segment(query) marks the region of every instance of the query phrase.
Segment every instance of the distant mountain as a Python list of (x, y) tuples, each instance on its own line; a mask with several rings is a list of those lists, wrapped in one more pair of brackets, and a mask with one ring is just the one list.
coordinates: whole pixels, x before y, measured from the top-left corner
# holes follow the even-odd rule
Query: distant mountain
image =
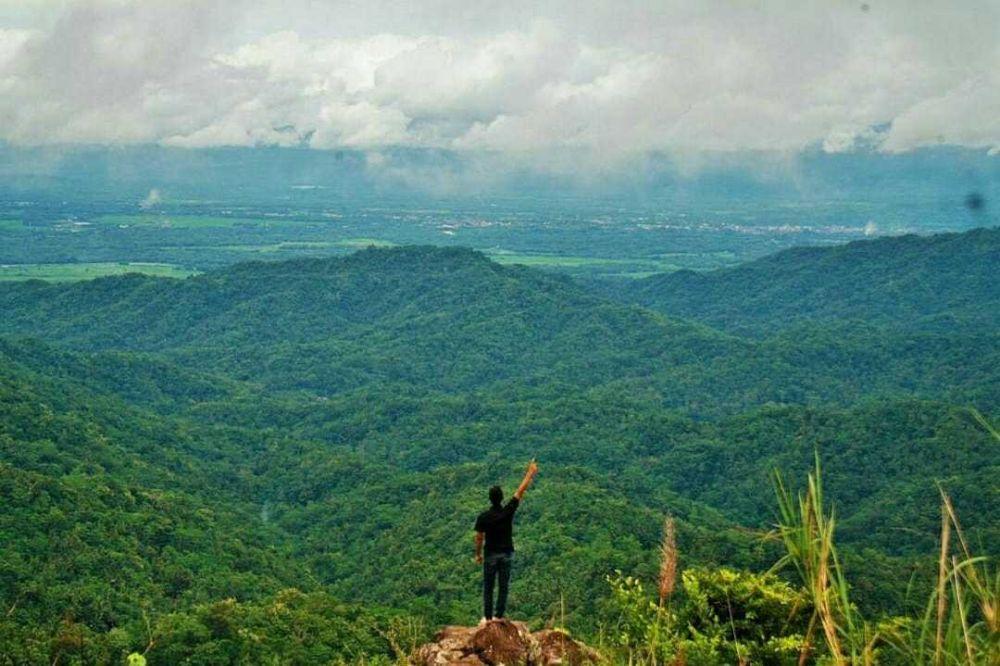
[[(305, 343), (360, 332), (367, 327), (404, 325), (412, 331), (488, 323), (499, 318), (512, 325), (519, 319), (526, 326), (560, 323), (539, 320), (602, 304), (569, 281), (540, 271), (497, 265), (478, 252), (459, 248), (405, 247), (384, 249), (372, 248), (341, 258), (245, 263), (185, 280), (167, 280), (135, 275), (66, 284), (27, 283), (3, 285), (0, 291), (6, 314), (4, 330), (37, 333), (84, 348), (120, 348), (162, 350), (196, 344), (263, 344), (279, 342)], [(616, 314), (635, 311), (613, 306)], [(646, 313), (647, 320), (661, 319)]]
[(790, 249), (734, 268), (701, 273), (686, 270), (654, 276), (623, 285), (617, 296), (675, 317), (690, 318), (735, 333), (766, 335), (807, 321), (854, 320), (910, 330), (954, 331), (959, 330), (1000, 330), (1000, 227), (937, 235), (890, 237), (855, 242), (833, 247), (806, 247)]
[[(85, 351), (125, 350), (159, 354), (193, 372), (208, 372), (277, 389), (305, 389), (324, 395), (375, 385), (403, 384), (436, 391), (464, 391), (502, 383), (583, 387), (613, 383), (642, 386), (661, 393), (665, 405), (707, 414), (744, 409), (769, 402), (846, 405), (863, 396), (877, 395), (962, 398), (982, 404), (996, 394), (997, 330), (929, 331), (916, 336), (879, 326), (887, 319), (878, 312), (855, 325), (804, 330), (761, 342), (740, 338), (692, 321), (668, 317), (637, 305), (617, 303), (590, 293), (567, 278), (524, 267), (499, 265), (472, 250), (423, 247), (370, 248), (347, 257), (242, 264), (183, 280), (131, 275), (67, 284), (35, 282), (0, 284), (0, 334), (37, 337)], [(986, 321), (994, 314), (974, 311), (957, 317)], [(768, 292), (770, 308), (781, 310), (780, 293)], [(963, 367), (961, 378), (949, 370)], [(692, 273), (692, 280), (712, 280)]]
[(0, 285), (0, 307), (5, 311), (0, 333), (37, 336), (80, 349), (164, 352), (194, 367), (221, 370), (242, 379), (262, 379), (276, 385), (333, 391), (377, 381), (408, 381), (450, 388), (477, 386), (508, 378), (528, 376), (599, 381), (647, 372), (650, 364), (673, 365), (735, 352), (743, 343), (697, 324), (666, 319), (651, 311), (610, 302), (589, 294), (567, 279), (521, 267), (504, 267), (471, 250), (421, 247), (365, 250), (344, 258), (242, 264), (185, 280), (160, 279), (134, 275), (68, 284), (25, 283)]

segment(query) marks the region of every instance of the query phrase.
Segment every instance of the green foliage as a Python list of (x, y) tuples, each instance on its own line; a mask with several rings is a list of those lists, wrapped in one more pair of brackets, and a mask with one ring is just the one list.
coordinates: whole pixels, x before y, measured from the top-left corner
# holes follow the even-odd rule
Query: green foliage
[[(493, 482), (512, 488), (522, 461), (537, 456), (543, 469), (519, 514), (511, 611), (536, 624), (557, 622), (588, 638), (602, 629), (610, 647), (652, 661), (787, 663), (821, 597), (762, 573), (779, 558), (778, 545), (758, 539), (775, 522), (770, 473), (806, 474), (818, 449), (824, 460), (824, 494), (837, 505), (838, 560), (850, 574), (849, 612), (865, 617), (918, 616), (935, 578), (936, 478), (946, 483), (970, 543), (991, 556), (1000, 540), (1000, 455), (991, 436), (958, 400), (974, 400), (991, 419), (998, 395), (996, 333), (971, 326), (957, 334), (888, 314), (857, 325), (829, 322), (787, 330), (764, 340), (744, 338), (602, 299), (566, 279), (496, 264), (471, 251), (412, 248), (370, 249), (342, 259), (246, 264), (180, 281), (131, 275), (71, 285), (0, 285), (0, 332), (46, 339), (0, 339), (0, 653), (16, 663), (107, 663), (141, 655), (151, 663), (304, 663), (393, 658), (424, 636), (402, 613), (430, 626), (478, 618), (478, 569), (471, 563), (471, 524)], [(653, 580), (663, 512), (675, 515), (684, 585), (670, 607), (652, 605), (641, 581)], [(988, 589), (985, 572), (961, 589)], [(886, 619), (901, 635), (918, 625)], [(965, 596), (972, 627), (982, 612)], [(951, 567), (955, 581), (967, 571), (960, 561)], [(803, 554), (817, 534), (805, 531)]]
[(792, 248), (737, 267), (706, 273), (687, 271), (659, 275), (624, 284), (623, 298), (676, 316), (687, 317), (729, 330), (760, 335), (777, 332), (792, 323), (843, 320), (910, 329), (953, 331), (958, 328), (996, 333), (1000, 298), (995, 282), (996, 267), (1000, 262), (1000, 229), (989, 228), (960, 233), (882, 238), (829, 247)]
[(344, 606), (322, 593), (306, 594), (291, 588), (259, 603), (239, 603), (231, 599), (196, 606), (189, 611), (169, 614), (158, 621), (152, 629), (151, 647), (147, 654), (151, 662), (167, 664), (214, 664), (223, 663), (284, 664), (357, 663), (365, 657), (370, 663), (389, 662), (392, 655), (390, 644), (380, 636), (382, 621), (355, 608)]
[(722, 568), (715, 569), (693, 568), (685, 571), (682, 576), (683, 586), (688, 603), (682, 618), (686, 624), (702, 634), (723, 636), (737, 645), (746, 646), (752, 663), (765, 662), (773, 658), (763, 656), (779, 642), (784, 646), (797, 640), (796, 647), (800, 644), (808, 621), (810, 605), (808, 598), (802, 590), (798, 590), (768, 574), (759, 574)]
[(64, 618), (50, 633), (37, 626), (0, 621), (0, 664), (40, 663), (101, 664), (123, 663), (133, 666), (164, 664), (314, 664), (393, 663), (395, 655), (387, 637), (393, 624), (388, 618), (337, 602), (324, 593), (307, 594), (295, 589), (287, 589), (254, 602), (238, 602), (231, 598), (194, 605), (183, 610), (154, 615), (143, 612), (142, 616), (122, 625), (103, 630)]
[[(786, 489), (780, 475), (775, 479), (780, 515), (776, 532), (788, 552), (776, 566), (792, 564), (813, 603), (812, 619), (799, 653), (807, 656), (821, 651), (814, 645), (813, 630), (820, 626), (827, 657), (832, 665), (867, 665), (878, 663), (939, 664), (993, 664), (1000, 645), (1000, 575), (985, 557), (973, 556), (948, 493), (941, 489), (941, 528), (938, 578), (921, 621), (911, 618), (893, 618), (874, 623), (867, 621), (851, 602), (850, 587), (839, 561), (834, 540), (835, 517), (824, 501), (820, 462), (817, 454), (814, 473), (808, 476), (806, 490), (795, 497)], [(976, 416), (999, 443), (1000, 435), (984, 417)], [(960, 547), (957, 554), (952, 554), (951, 537), (953, 529)], [(895, 651), (884, 656), (879, 646), (885, 643)]]
[(611, 594), (605, 609), (607, 620), (603, 628), (604, 647), (623, 661), (649, 665), (680, 663), (695, 665), (728, 663), (793, 664), (797, 662), (810, 611), (807, 595), (773, 576), (723, 568), (711, 569), (697, 567), (683, 571), (681, 598), (676, 607), (657, 606), (638, 579), (617, 573), (608, 578)]
[(113, 263), (107, 262), (92, 262), (88, 263), (54, 263), (6, 265), (0, 266), (0, 281), (46, 280), (51, 281), (72, 281), (92, 279), (112, 275), (120, 275), (132, 273), (180, 278), (195, 274), (196, 271), (173, 265), (160, 263), (126, 262)]
[[(601, 299), (566, 279), (518, 266), (501, 266), (474, 252), (454, 248), (371, 248), (343, 258), (243, 264), (179, 281), (130, 275), (73, 284), (27, 283), (0, 285), (0, 334), (32, 335), (83, 349), (159, 352), (191, 368), (259, 382), (278, 390), (309, 390), (325, 396), (365, 387), (393, 385), (458, 392), (502, 386), (561, 384), (577, 389), (611, 385), (628, 392), (655, 391), (665, 405), (704, 415), (727, 414), (771, 402), (846, 405), (866, 397), (903, 395), (973, 400), (986, 408), (998, 399), (995, 369), (999, 360), (994, 310), (976, 303), (984, 326), (961, 329), (935, 327), (916, 334), (911, 326), (887, 327), (871, 319), (795, 329), (763, 341), (739, 339), (699, 325)], [(990, 257), (995, 235), (968, 234), (953, 244), (986, 245)]]

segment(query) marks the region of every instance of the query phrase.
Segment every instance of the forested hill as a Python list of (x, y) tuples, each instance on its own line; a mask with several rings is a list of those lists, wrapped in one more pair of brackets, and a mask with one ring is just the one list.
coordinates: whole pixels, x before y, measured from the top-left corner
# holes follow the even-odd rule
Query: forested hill
[(562, 303), (570, 307), (593, 303), (591, 298), (568, 282), (540, 272), (501, 267), (472, 250), (425, 247), (370, 248), (342, 258), (292, 260), (283, 262), (250, 262), (181, 281), (133, 275), (61, 285), (35, 282), (3, 286), (3, 305), (7, 313), (6, 330), (33, 333), (43, 328), (42, 318), (49, 317), (46, 335), (81, 347), (108, 348), (162, 349), (195, 344), (289, 341), (304, 342), (343, 333), (353, 327), (384, 325), (443, 312), (466, 320), (518, 315)]
[(449, 335), (470, 343), (478, 336), (498, 354), (528, 350), (509, 348), (495, 337), (502, 330), (509, 341), (544, 346), (569, 329), (580, 328), (584, 316), (596, 326), (606, 327), (605, 336), (675, 332), (679, 336), (696, 336), (703, 342), (727, 337), (696, 325), (668, 321), (651, 312), (606, 302), (585, 292), (569, 280), (521, 267), (504, 267), (471, 250), (428, 247), (405, 247), (388, 249), (370, 248), (342, 258), (247, 263), (183, 280), (131, 275), (67, 284), (35, 282), (0, 285), (0, 305), (4, 310), (3, 332), (37, 335), (79, 348), (159, 351), (189, 347), (248, 346), (317, 342), (334, 337), (358, 339), (390, 330), (394, 336), (446, 341)]
[(163, 353), (192, 368), (206, 368), (280, 388), (306, 388), (329, 393), (379, 382), (401, 382), (454, 390), (525, 378), (593, 384), (738, 352), (744, 343), (700, 325), (666, 318), (649, 310), (619, 304), (590, 295), (567, 279), (521, 267), (503, 267), (470, 250), (421, 247), (369, 249), (344, 258), (244, 264), (184, 280), (129, 275), (72, 284), (21, 283), (0, 285), (1, 334), (39, 337), (85, 351), (125, 350)]
[[(778, 546), (759, 538), (774, 522), (773, 469), (801, 478), (819, 452), (856, 603), (874, 614), (908, 611), (907, 589), (926, 590), (934, 565), (939, 481), (952, 494), (968, 540), (987, 556), (996, 552), (998, 448), (967, 407), (974, 404), (996, 421), (1000, 394), (1000, 336), (986, 307), (976, 320), (954, 294), (926, 293), (921, 311), (979, 323), (955, 330), (858, 307), (849, 321), (816, 320), (766, 337), (750, 337), (599, 296), (570, 280), (523, 267), (503, 267), (469, 250), (410, 247), (366, 250), (344, 258), (244, 264), (182, 280), (131, 275), (72, 284), (0, 283), (0, 654), (15, 663), (112, 663), (144, 650), (152, 663), (356, 663), (364, 655), (388, 659), (400, 615), (435, 624), (475, 620), (479, 573), (471, 561), (470, 529), (490, 484), (511, 488), (529, 458), (538, 457), (543, 469), (518, 515), (518, 566), (513, 610), (536, 625), (561, 621), (587, 637), (618, 622), (608, 575), (654, 578), (663, 514), (674, 515), (683, 570), (725, 565), (761, 571), (775, 564)], [(879, 274), (880, 254), (847, 263), (862, 272)], [(781, 291), (771, 291), (768, 306), (780, 310)], [(943, 241), (984, 237), (980, 232)]]
[[(818, 447), (827, 468), (827, 491), (838, 504), (844, 550), (861, 603), (870, 609), (902, 609), (911, 571), (926, 575), (933, 560), (935, 479), (944, 479), (975, 543), (997, 544), (996, 479), (999, 460), (987, 435), (963, 408), (928, 402), (904, 401), (843, 411), (769, 407), (712, 423), (664, 410), (655, 396), (611, 387), (596, 392), (528, 387), (520, 393), (418, 394), (374, 388), (319, 401), (308, 396), (268, 396), (252, 391), (206, 395), (185, 371), (175, 375), (178, 401), (188, 391), (192, 408), (168, 415), (128, 404), (146, 371), (116, 388), (92, 380), (89, 368), (104, 367), (107, 357), (17, 343), (0, 352), (0, 514), (0, 593), (9, 612), (0, 621), (0, 646), (16, 647), (18, 655), (45, 654), (56, 638), (69, 654), (141, 650), (148, 640), (147, 616), (155, 625), (157, 663), (174, 663), (208, 648), (222, 649), (240, 627), (293, 645), (290, 612), (343, 649), (387, 649), (364, 612), (333, 600), (363, 602), (373, 614), (411, 612), (433, 623), (474, 618), (476, 570), (468, 565), (470, 521), (482, 507), (484, 489), (500, 480), (508, 489), (517, 479), (518, 461), (538, 456), (546, 468), (519, 515), (519, 579), (517, 616), (543, 622), (565, 603), (574, 626), (593, 631), (606, 593), (605, 576), (616, 569), (651, 577), (663, 511), (675, 515), (686, 566), (718, 564), (766, 569), (777, 556), (759, 537), (773, 518), (769, 476), (775, 466), (799, 477)], [(279, 592), (293, 586), (313, 596)]]
[(501, 266), (470, 250), (410, 247), (364, 250), (348, 257), (244, 264), (183, 280), (128, 275), (71, 284), (23, 283), (0, 285), (0, 335), (32, 336), (80, 350), (152, 352), (194, 371), (206, 371), (280, 390), (309, 390), (328, 395), (374, 385), (408, 385), (432, 390), (461, 391), (488, 387), (561, 384), (579, 388), (615, 383), (657, 391), (666, 405), (705, 414), (730, 413), (770, 402), (847, 405), (864, 396), (950, 397), (986, 405), (996, 395), (997, 331), (899, 333), (862, 322), (845, 329), (833, 327), (761, 341), (740, 338), (688, 320), (672, 318), (638, 306), (613, 302), (588, 292), (570, 280), (528, 268)]
[(840, 246), (792, 248), (734, 268), (701, 273), (686, 271), (658, 275), (622, 285), (620, 298), (656, 309), (671, 316), (690, 318), (733, 332), (759, 334), (772, 333), (793, 324), (821, 320), (854, 320), (911, 330), (996, 330), (1000, 325), (1000, 227), (937, 235), (889, 237), (848, 243)]

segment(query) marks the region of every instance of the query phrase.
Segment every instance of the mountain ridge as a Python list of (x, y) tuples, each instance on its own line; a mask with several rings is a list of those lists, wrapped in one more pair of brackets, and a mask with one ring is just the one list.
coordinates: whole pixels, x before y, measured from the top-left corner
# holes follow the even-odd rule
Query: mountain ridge
[[(764, 340), (711, 327), (715, 322), (670, 317), (643, 306), (618, 302), (590, 292), (570, 279), (525, 267), (499, 265), (471, 249), (420, 247), (370, 248), (347, 257), (247, 263), (181, 280), (131, 276), (102, 278), (84, 283), (46, 285), (38, 282), (0, 285), (0, 336), (35, 336), (82, 351), (122, 350), (157, 354), (182, 367), (281, 390), (307, 390), (324, 396), (373, 384), (408, 384), (429, 390), (462, 391), (506, 383), (597, 385), (613, 382), (645, 386), (662, 393), (666, 405), (714, 413), (736, 411), (769, 402), (838, 402), (902, 391), (917, 397), (934, 397), (946, 382), (956, 398), (984, 403), (996, 394), (997, 328), (907, 330), (877, 321), (809, 321)], [(965, 378), (956, 378), (951, 369), (959, 365), (968, 368)], [(902, 345), (913, 350), (903, 356), (895, 352)], [(987, 322), (996, 315), (980, 312), (980, 320)]]
[(619, 285), (608, 292), (626, 302), (634, 302), (673, 316), (693, 319), (736, 333), (765, 337), (795, 322), (855, 318), (885, 325), (927, 330), (994, 329), (1000, 328), (1000, 289), (995, 276), (1000, 270), (1000, 227), (924, 236), (910, 235), (853, 241), (844, 245), (790, 248), (736, 267), (700, 273), (688, 270), (662, 274)]

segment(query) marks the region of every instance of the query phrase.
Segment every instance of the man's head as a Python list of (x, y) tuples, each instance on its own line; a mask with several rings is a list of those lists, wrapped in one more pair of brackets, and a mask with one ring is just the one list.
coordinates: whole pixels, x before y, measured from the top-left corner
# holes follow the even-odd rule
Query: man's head
[(491, 504), (495, 507), (500, 507), (502, 503), (503, 499), (503, 492), (500, 486), (494, 485), (489, 490), (489, 497)]

